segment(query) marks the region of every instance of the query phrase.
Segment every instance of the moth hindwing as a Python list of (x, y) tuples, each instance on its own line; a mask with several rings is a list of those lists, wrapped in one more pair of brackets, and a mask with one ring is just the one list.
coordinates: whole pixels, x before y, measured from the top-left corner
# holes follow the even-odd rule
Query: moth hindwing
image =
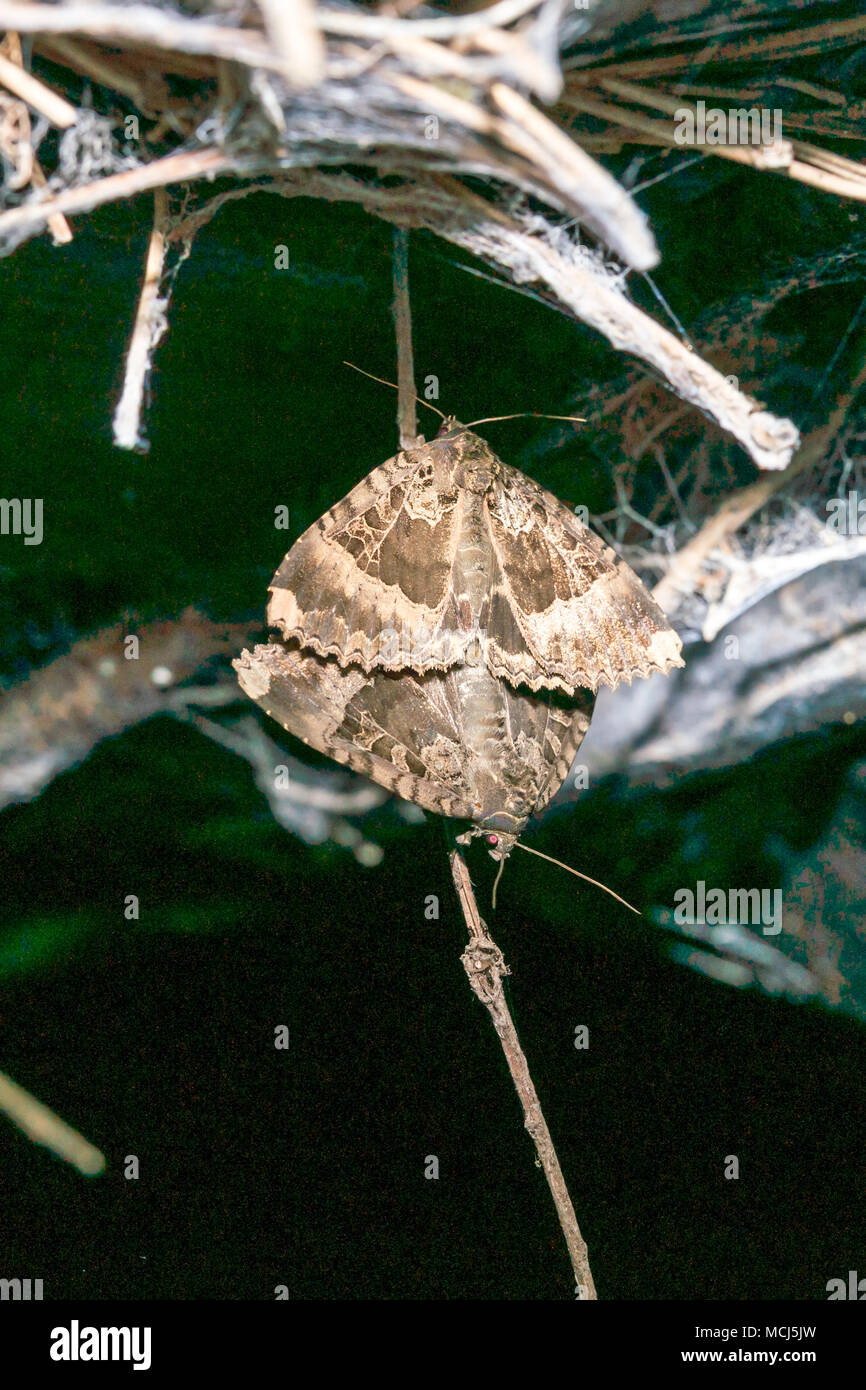
[(507, 853), (531, 814), (544, 808), (561, 785), (590, 723), (594, 697), (589, 691), (572, 698), (550, 691), (515, 690), (478, 662), (422, 675), (341, 666), (336, 660), (300, 650), (296, 643), (275, 642), (244, 652), (234, 664), (242, 689), (283, 726), (310, 746), (432, 812), (473, 821), (476, 832), (493, 838), (497, 857)]

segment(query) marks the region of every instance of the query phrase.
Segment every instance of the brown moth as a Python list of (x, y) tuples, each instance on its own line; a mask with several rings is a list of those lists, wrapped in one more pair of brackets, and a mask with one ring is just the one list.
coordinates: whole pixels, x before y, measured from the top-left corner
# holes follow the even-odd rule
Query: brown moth
[(532, 813), (543, 809), (562, 784), (589, 725), (597, 687), (681, 666), (680, 641), (633, 571), (551, 494), (497, 457), (484, 440), (449, 417), (434, 441), (404, 450), (372, 472), (300, 537), (282, 562), (271, 585), (267, 619), (283, 636), (234, 662), (242, 689), (303, 741), (429, 810), (473, 821), (471, 835), (487, 835), (494, 859), (506, 857)]

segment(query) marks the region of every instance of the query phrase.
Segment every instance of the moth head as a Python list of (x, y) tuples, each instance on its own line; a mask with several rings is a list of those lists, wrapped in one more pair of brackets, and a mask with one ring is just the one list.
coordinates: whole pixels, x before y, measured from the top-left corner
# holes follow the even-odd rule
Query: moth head
[(468, 844), (472, 838), (480, 837), (486, 842), (490, 856), (496, 861), (501, 861), (507, 858), (517, 841), (526, 823), (526, 818), (520, 819), (506, 812), (501, 812), (486, 817), (472, 826), (471, 830), (457, 837), (458, 843)]
[(487, 442), (452, 416), (446, 416), (434, 442), (446, 447), (454, 469), (454, 480), (461, 489), (478, 494), (484, 494), (489, 490), (494, 480), (501, 472), (501, 465)]
[(517, 834), (509, 832), (496, 831), (484, 833), (484, 838), (489, 848), (488, 852), (493, 860), (499, 862), (505, 860), (510, 854), (518, 838)]
[(436, 438), (441, 439), (458, 436), (465, 431), (465, 427), (452, 414), (444, 417), (443, 422), (437, 432)]

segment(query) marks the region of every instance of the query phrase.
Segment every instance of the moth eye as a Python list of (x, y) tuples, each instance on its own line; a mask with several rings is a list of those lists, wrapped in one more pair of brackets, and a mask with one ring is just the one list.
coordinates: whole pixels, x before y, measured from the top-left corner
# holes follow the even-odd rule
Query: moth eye
[(499, 844), (499, 837), (494, 834), (490, 834), (486, 837), (489, 844), (494, 846)]

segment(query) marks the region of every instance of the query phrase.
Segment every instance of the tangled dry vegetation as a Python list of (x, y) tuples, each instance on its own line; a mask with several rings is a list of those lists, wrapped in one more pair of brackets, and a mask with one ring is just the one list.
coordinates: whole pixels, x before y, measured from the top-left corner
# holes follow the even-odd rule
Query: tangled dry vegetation
[[(804, 455), (796, 426), (741, 389), (762, 330), (754, 304), (733, 323), (710, 325), (704, 352), (638, 308), (625, 291), (626, 273), (650, 271), (659, 256), (645, 213), (595, 156), (678, 145), (676, 113), (715, 103), (782, 110), (781, 135), (769, 144), (704, 144), (695, 156), (750, 164), (756, 178), (790, 178), (847, 199), (864, 200), (866, 176), (855, 141), (864, 137), (864, 106), (803, 75), (814, 55), (847, 57), (866, 31), (864, 17), (815, 19), (818, 6), (742, 3), (723, 14), (699, 0), (624, 5), (607, 0), (505, 0), (473, 11), (444, 13), (404, 0), (375, 7), (314, 5), (313, 0), (216, 0), (178, 5), (90, 0), (44, 3), (0, 2), (0, 153), (3, 165), (0, 247), (6, 253), (47, 229), (57, 242), (72, 237), (70, 219), (106, 203), (153, 191), (154, 225), (123, 392), (114, 417), (115, 442), (126, 448), (141, 443), (144, 386), (154, 347), (165, 330), (167, 270), (222, 204), (256, 190), (356, 203), (399, 227), (426, 228), (484, 261), (498, 277), (544, 298), (555, 309), (584, 321), (641, 364), (618, 394), (607, 389), (588, 403), (591, 420), (616, 416), (628, 466), (650, 451), (664, 454), (668, 477), (638, 549), (661, 554), (665, 573), (660, 594), (669, 607), (694, 591), (708, 553), (807, 466), (818, 464), (844, 428), (856, 391)], [(777, 472), (670, 563), (670, 555), (718, 503), (718, 486), (705, 484), (733, 440), (762, 468)], [(672, 503), (681, 509), (685, 493), (697, 503), (658, 545)], [(689, 483), (679, 474), (684, 436), (690, 444)], [(617, 513), (619, 542), (630, 521), (627, 502)], [(697, 418), (715, 428), (696, 440)]]
[[(697, 0), (505, 0), (473, 10), (435, 9), (406, 0), (364, 6), (293, 0), (191, 0), (188, 4), (0, 0), (0, 154), (3, 170), (0, 249), (8, 255), (32, 236), (72, 237), (75, 218), (98, 206), (150, 193), (154, 222), (113, 430), (119, 447), (138, 448), (146, 436), (143, 401), (154, 350), (167, 328), (171, 275), (201, 229), (225, 203), (258, 190), (356, 204), (401, 229), (425, 228), (482, 261), (492, 277), (588, 325), (626, 356), (622, 377), (574, 398), (593, 428), (611, 433), (616, 507), (594, 521), (656, 585), (656, 595), (683, 628), (708, 640), (757, 601), (829, 559), (857, 560), (866, 538), (826, 527), (827, 500), (861, 485), (866, 361), (851, 323), (855, 370), (805, 437), (766, 402), (788, 347), (765, 326), (774, 310), (806, 286), (862, 277), (862, 250), (790, 265), (770, 284), (728, 306), (712, 306), (689, 338), (640, 308), (629, 295), (629, 278), (651, 270), (660, 257), (653, 231), (633, 195), (599, 161), (634, 149), (636, 162), (665, 148), (709, 167), (715, 159), (749, 165), (753, 180), (789, 179), (855, 206), (866, 197), (864, 102), (851, 97), (866, 19), (835, 4), (746, 0), (723, 8)], [(771, 143), (708, 143), (680, 152), (677, 131), (684, 111), (698, 119), (701, 104), (782, 112)]]

